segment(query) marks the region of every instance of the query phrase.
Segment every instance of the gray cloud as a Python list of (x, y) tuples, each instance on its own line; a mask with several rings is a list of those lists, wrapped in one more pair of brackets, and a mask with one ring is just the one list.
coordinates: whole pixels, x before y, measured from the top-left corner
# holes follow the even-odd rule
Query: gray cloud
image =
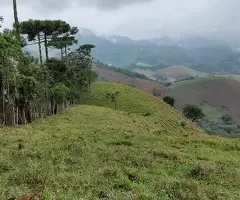
[[(28, 20), (29, 18), (40, 19), (62, 19), (68, 22), (72, 25), (89, 29), (101, 34), (115, 34), (129, 36), (136, 38), (143, 38), (167, 36), (177, 37), (183, 35), (208, 35), (216, 37), (219, 35), (235, 38), (240, 38), (240, 0), (152, 0), (18, 0), (19, 21)], [(13, 22), (12, 0), (0, 0), (1, 4), (0, 11), (0, 15), (4, 16), (4, 20), (3, 27), (11, 27)]]
[[(40, 9), (41, 11), (46, 10), (58, 10), (58, 11), (64, 8), (70, 7), (74, 4), (77, 4), (85, 6), (94, 7), (101, 10), (110, 10), (117, 9), (122, 7), (136, 4), (141, 3), (148, 3), (153, 1), (155, 0), (60, 0), (19, 0), (18, 3), (20, 5), (26, 5), (31, 6), (34, 10), (38, 10)], [(1, 0), (1, 4), (4, 5), (8, 5), (12, 3), (12, 1), (10, 0)]]
[(93, 5), (97, 7), (97, 8), (104, 9), (115, 9), (124, 6), (139, 3), (148, 3), (154, 0), (79, 0), (77, 1), (81, 4), (88, 5)]

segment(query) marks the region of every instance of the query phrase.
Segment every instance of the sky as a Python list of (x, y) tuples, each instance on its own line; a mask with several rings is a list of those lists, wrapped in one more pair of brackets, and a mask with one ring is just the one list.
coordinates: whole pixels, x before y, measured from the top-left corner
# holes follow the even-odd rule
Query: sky
[[(19, 17), (20, 21), (31, 19), (61, 19), (66, 21), (72, 25), (81, 28), (86, 28), (94, 31), (95, 33), (109, 35), (121, 35), (128, 36), (132, 38), (152, 38), (162, 36), (179, 36), (177, 35), (198, 32), (203, 32), (207, 30), (217, 30), (220, 26), (228, 28), (240, 8), (239, 0), (60, 0), (17, 0), (18, 4)], [(13, 21), (12, 6), (12, 0), (0, 0), (0, 16), (3, 16), (5, 19), (3, 27), (11, 27)], [(235, 11), (231, 14), (231, 10), (225, 11), (229, 7)]]

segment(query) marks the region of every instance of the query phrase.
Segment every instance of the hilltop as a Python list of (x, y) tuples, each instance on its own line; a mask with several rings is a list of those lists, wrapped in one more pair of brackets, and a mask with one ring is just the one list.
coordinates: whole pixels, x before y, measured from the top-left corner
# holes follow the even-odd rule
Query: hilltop
[[(85, 105), (73, 107), (60, 115), (39, 120), (29, 125), (13, 128), (0, 128), (0, 147), (1, 151), (0, 162), (0, 186), (1, 190), (0, 198), (5, 199), (15, 196), (21, 196), (32, 193), (42, 183), (42, 179), (47, 175), (47, 186), (44, 199), (50, 200), (51, 196), (56, 195), (57, 199), (67, 200), (92, 199), (124, 199), (129, 200), (136, 199), (140, 200), (153, 199), (165, 200), (182, 199), (230, 199), (237, 200), (239, 196), (240, 157), (238, 152), (240, 148), (238, 139), (226, 139), (207, 135), (177, 112), (160, 100), (147, 93), (125, 85), (99, 82), (92, 85), (91, 92), (85, 96)], [(104, 98), (107, 92), (119, 91), (117, 110), (112, 109), (112, 103)]]

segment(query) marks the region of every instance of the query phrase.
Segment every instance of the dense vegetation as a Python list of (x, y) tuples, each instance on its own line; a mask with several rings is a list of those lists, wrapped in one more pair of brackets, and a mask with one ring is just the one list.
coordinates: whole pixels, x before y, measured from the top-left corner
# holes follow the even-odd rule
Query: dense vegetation
[[(83, 92), (87, 90), (91, 83), (98, 75), (91, 70), (92, 64), (91, 49), (95, 47), (92, 45), (82, 45), (75, 51), (68, 53), (66, 49), (69, 44), (71, 46), (74, 36), (71, 36), (77, 32), (77, 28), (71, 28), (69, 24), (63, 21), (57, 20), (29, 20), (29, 21), (18, 23), (13, 30), (4, 30), (0, 34), (0, 112), (0, 123), (3, 125), (14, 125), (30, 123), (32, 120), (57, 113), (65, 108), (70, 104), (78, 103)], [(28, 53), (24, 53), (22, 49), (22, 45), (29, 45), (28, 41), (24, 43), (19, 33), (27, 34), (29, 42), (36, 39), (39, 46), (39, 51), (40, 63)], [(53, 42), (56, 46), (56, 48), (65, 49), (65, 53), (61, 59), (49, 58), (48, 53), (49, 45), (54, 46)], [(42, 47), (41, 43), (44, 43), (46, 58), (45, 63), (43, 63), (42, 52)], [(68, 43), (64, 43), (68, 39)]]
[(183, 115), (184, 115), (188, 118), (194, 121), (196, 121), (198, 119), (202, 119), (204, 116), (204, 114), (202, 110), (199, 106), (195, 105), (191, 105), (190, 104), (186, 105), (183, 109)]

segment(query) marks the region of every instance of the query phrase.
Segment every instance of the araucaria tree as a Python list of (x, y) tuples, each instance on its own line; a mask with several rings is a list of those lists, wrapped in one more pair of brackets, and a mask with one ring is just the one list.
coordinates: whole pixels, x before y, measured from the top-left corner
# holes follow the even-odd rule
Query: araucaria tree
[(76, 42), (73, 35), (75, 35), (78, 31), (79, 30), (75, 27), (71, 28), (69, 24), (64, 21), (60, 20), (37, 20), (29, 19), (31, 20), (21, 22), (19, 26), (20, 26), (21, 30), (21, 33), (27, 35), (29, 40), (27, 41), (32, 42), (27, 45), (38, 44), (39, 52), (40, 63), (43, 64), (42, 51), (41, 46), (42, 48), (42, 44), (44, 44), (46, 60), (49, 60), (49, 52), (48, 47), (51, 46), (62, 49), (66, 47), (65, 52), (67, 52), (67, 47), (71, 45)]

